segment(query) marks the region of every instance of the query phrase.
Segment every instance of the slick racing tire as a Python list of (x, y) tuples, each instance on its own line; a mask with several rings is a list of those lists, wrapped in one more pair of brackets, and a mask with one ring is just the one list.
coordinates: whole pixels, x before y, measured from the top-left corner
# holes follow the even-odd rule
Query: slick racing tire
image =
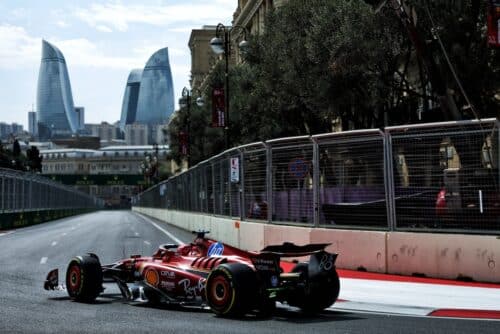
[(255, 302), (255, 296), (257, 295), (256, 278), (256, 274), (249, 266), (239, 263), (234, 263), (230, 264), (223, 264), (219, 266), (211, 272), (207, 279), (206, 288), (206, 299), (209, 306), (214, 313), (219, 316), (232, 317), (241, 316), (253, 309)]
[(69, 296), (76, 301), (85, 302), (91, 302), (95, 300), (98, 295), (102, 292), (102, 284), (103, 280), (102, 273), (102, 269), (98, 258), (94, 255), (86, 255), (82, 256), (77, 256), (70, 261), (66, 274), (66, 285)]
[(317, 313), (329, 307), (337, 300), (340, 289), (340, 283), (338, 273), (334, 269), (329, 275), (321, 276), (311, 280), (308, 276), (308, 263), (298, 263), (291, 271), (295, 273), (301, 273), (302, 278), (306, 283), (303, 290), (297, 290), (297, 294), (295, 295), (289, 300), (289, 304), (301, 308), (302, 311), (306, 313)]

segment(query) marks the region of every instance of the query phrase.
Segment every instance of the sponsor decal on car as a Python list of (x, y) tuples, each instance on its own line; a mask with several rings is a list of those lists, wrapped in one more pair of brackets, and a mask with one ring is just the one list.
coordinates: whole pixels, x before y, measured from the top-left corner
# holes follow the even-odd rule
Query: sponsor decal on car
[(169, 291), (173, 291), (174, 290), (176, 285), (175, 282), (165, 281), (161, 281), (160, 286), (165, 289)]
[(160, 273), (162, 277), (165, 277), (170, 279), (174, 279), (176, 277), (175, 272), (169, 271), (161, 271), (161, 273)]
[(223, 254), (224, 250), (224, 246), (222, 243), (218, 242), (214, 243), (209, 247), (207, 254), (210, 257), (215, 256), (219, 256)]
[(206, 280), (205, 278), (199, 278), (197, 284), (192, 285), (192, 283), (190, 279), (186, 278), (179, 281), (178, 284), (184, 291), (187, 297), (193, 297), (200, 296), (202, 295), (205, 288), (205, 284)]
[(159, 276), (156, 270), (152, 269), (146, 269), (144, 276), (146, 282), (155, 287), (157, 287), (159, 283)]
[(251, 260), (254, 265), (255, 269), (261, 271), (276, 271), (276, 265), (275, 261), (271, 259), (259, 258), (252, 258)]

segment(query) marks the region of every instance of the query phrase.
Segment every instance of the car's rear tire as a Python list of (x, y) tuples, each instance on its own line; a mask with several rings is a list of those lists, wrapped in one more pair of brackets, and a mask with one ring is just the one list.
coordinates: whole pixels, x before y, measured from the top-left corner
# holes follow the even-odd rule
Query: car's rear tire
[(250, 311), (255, 304), (255, 298), (257, 293), (256, 282), (256, 274), (249, 266), (239, 263), (232, 263), (230, 264), (223, 264), (219, 266), (211, 272), (207, 279), (206, 288), (206, 297), (207, 303), (215, 314), (219, 316), (226, 316), (228, 317), (241, 316)]
[(306, 313), (317, 313), (331, 306), (337, 300), (340, 289), (340, 283), (337, 271), (333, 270), (327, 275), (319, 276), (314, 279), (309, 278), (308, 273), (308, 263), (298, 263), (291, 271), (295, 273), (301, 273), (306, 283), (304, 289), (297, 290), (297, 293), (289, 299), (289, 304), (301, 308), (302, 311)]
[(98, 258), (94, 255), (85, 255), (83, 256), (77, 256), (70, 261), (66, 274), (66, 285), (69, 296), (76, 301), (85, 302), (93, 302), (102, 291), (102, 284), (103, 280), (102, 275), (102, 269)]

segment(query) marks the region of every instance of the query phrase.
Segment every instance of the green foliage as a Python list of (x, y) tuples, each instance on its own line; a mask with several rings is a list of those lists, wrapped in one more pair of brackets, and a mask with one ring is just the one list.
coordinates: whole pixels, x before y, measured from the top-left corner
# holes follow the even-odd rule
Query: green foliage
[(494, 96), (500, 92), (500, 51), (487, 45), (487, 27), (486, 23), (487, 1), (466, 0), (456, 1), (434, 0), (436, 1), (412, 0), (409, 3), (413, 6), (417, 19), (417, 27), (420, 34), (430, 42), (429, 46), (441, 67), (440, 75), (445, 79), (448, 87), (454, 91), (454, 97), (460, 107), (467, 104), (446, 60), (445, 55), (439, 44), (438, 35), (466, 93), (475, 107), (477, 114), (473, 114), (470, 110), (464, 110), (464, 118), (487, 117), (499, 117), (500, 102)]
[[(391, 6), (386, 5), (376, 14), (365, 1), (345, 0), (289, 0), (267, 16), (264, 34), (250, 37), (244, 63), (230, 66), (229, 74), (230, 98), (230, 130), (231, 146), (280, 137), (332, 132), (332, 122), (340, 118), (344, 129), (379, 127), (423, 121), (444, 119), (444, 115), (436, 105), (432, 108), (428, 101), (438, 101), (429, 84), (429, 76), (423, 63), (418, 57), (407, 31)], [(438, 33), (468, 95), (480, 116), (498, 116), (499, 104), (494, 95), (499, 93), (499, 52), (486, 46), (486, 31), (485, 2), (471, 0), (453, 1), (407, 0), (406, 4), (414, 6), (411, 10), (419, 35), (426, 43), (433, 58), (438, 65), (438, 73), (453, 92), (452, 96), (460, 107), (466, 104), (433, 32)], [(199, 108), (192, 102), (190, 120), (191, 166), (224, 150), (224, 134), (222, 129), (211, 128), (211, 92), (213, 87), (224, 86), (224, 63), (219, 61), (208, 78), (205, 107)], [(187, 113), (184, 108), (171, 123), (169, 130), (173, 155), (179, 163), (183, 157), (179, 156), (178, 133), (186, 127)], [(435, 23), (434, 30), (425, 6), (428, 2)], [(417, 108), (424, 113), (422, 119), (418, 118)], [(464, 118), (476, 116), (465, 111)]]

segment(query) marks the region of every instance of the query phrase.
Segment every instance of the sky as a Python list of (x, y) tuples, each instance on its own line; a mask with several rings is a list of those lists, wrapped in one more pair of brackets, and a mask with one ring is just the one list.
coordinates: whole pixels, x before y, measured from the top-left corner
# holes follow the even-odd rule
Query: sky
[(28, 111), (36, 108), (36, 90), (41, 57), (42, 38), (60, 49), (65, 58), (69, 74), (75, 106), (85, 106), (85, 123), (115, 122), (120, 119), (122, 100), (128, 75), (133, 68), (142, 68), (153, 53), (164, 47), (168, 47), (174, 86), (176, 106), (183, 87), (189, 87), (191, 59), (188, 43), (192, 29), (199, 29), (204, 25), (230, 25), (238, 0), (81, 0), (0, 0), (0, 122), (23, 124), (27, 131)]

